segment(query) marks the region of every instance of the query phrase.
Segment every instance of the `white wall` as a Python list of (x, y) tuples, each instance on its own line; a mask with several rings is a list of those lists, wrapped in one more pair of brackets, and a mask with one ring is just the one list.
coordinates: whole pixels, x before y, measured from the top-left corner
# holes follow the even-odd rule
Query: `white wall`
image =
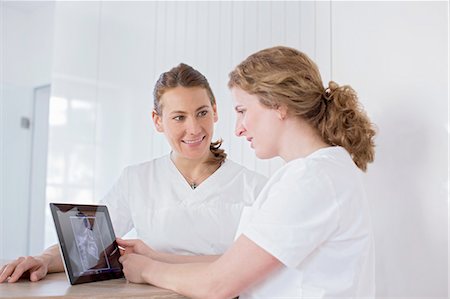
[(30, 118), (32, 125), (33, 99), (33, 91), (35, 87), (50, 83), (53, 20), (53, 4), (43, 2), (36, 4), (25, 2), (2, 2), (0, 3), (1, 57), (1, 138), (0, 217), (0, 258), (11, 258), (28, 253), (29, 228), (27, 220), (30, 212), (29, 191), (32, 126), (27, 130), (20, 127), (20, 121), (22, 117)]
[(446, 297), (449, 282), (448, 269), (448, 121), (448, 2), (334, 2), (332, 6), (332, 78), (342, 84), (352, 84), (359, 93), (360, 98), (378, 129), (375, 163), (369, 169), (366, 179), (367, 191), (373, 211), (373, 220), (375, 229), (377, 260), (376, 266), (377, 290), (379, 295), (394, 297)]

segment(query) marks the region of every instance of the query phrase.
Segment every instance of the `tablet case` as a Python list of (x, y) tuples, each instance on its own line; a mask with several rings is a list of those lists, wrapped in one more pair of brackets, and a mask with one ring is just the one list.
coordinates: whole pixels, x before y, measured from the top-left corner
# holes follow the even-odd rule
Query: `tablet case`
[(50, 207), (54, 221), (59, 241), (60, 248), (67, 276), (72, 285), (83, 283), (105, 280), (119, 278), (123, 277), (122, 266), (119, 262), (120, 252), (115, 237), (110, 217), (106, 206), (100, 205), (90, 205), (50, 203)]

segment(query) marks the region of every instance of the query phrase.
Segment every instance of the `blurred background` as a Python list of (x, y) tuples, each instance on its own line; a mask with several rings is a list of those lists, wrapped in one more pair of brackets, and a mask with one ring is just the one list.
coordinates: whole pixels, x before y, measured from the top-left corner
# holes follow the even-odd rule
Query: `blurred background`
[(380, 2), (302, 1), (228, 2), (48, 2), (0, 1), (1, 158), (0, 188), (0, 259), (12, 259), (22, 255), (35, 255), (57, 240), (48, 206), (49, 202), (96, 203), (107, 192), (125, 166), (158, 157), (168, 152), (169, 148), (162, 135), (156, 132), (151, 121), (152, 91), (159, 74), (182, 62), (192, 65), (208, 78), (218, 101), (219, 121), (216, 126), (215, 137), (224, 139), (224, 146), (231, 159), (268, 176), (283, 164), (279, 159), (263, 161), (256, 158), (246, 142), (233, 136), (234, 116), (227, 84), (227, 76), (234, 66), (257, 50), (278, 45), (294, 47), (308, 54), (319, 65), (325, 85), (330, 80), (353, 86), (378, 131), (375, 163), (370, 165), (364, 180), (371, 207), (376, 240), (376, 260), (377, 297), (447, 298), (449, 281), (449, 204), (448, 140), (449, 134), (448, 109), (449, 87), (449, 1)]

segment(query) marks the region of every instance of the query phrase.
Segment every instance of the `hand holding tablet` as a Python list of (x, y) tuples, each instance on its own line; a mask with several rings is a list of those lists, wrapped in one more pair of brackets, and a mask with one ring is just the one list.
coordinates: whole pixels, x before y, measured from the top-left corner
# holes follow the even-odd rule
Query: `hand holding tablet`
[(119, 262), (120, 252), (116, 240), (109, 214), (106, 206), (96, 205), (87, 205), (61, 204), (51, 203), (50, 206), (56, 229), (67, 276), (72, 285), (77, 284), (123, 277), (122, 266)]

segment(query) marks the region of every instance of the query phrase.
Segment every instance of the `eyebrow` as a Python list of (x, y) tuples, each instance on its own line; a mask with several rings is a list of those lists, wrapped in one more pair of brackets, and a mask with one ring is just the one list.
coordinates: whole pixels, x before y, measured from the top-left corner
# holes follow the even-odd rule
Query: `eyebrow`
[(206, 108), (210, 108), (209, 107), (208, 105), (204, 105), (196, 109), (196, 111), (202, 110)]
[[(208, 109), (211, 108), (207, 105), (203, 105), (196, 109), (196, 113), (197, 112), (206, 108)], [(169, 114), (187, 114), (187, 112), (178, 110), (177, 111), (173, 111)]]

